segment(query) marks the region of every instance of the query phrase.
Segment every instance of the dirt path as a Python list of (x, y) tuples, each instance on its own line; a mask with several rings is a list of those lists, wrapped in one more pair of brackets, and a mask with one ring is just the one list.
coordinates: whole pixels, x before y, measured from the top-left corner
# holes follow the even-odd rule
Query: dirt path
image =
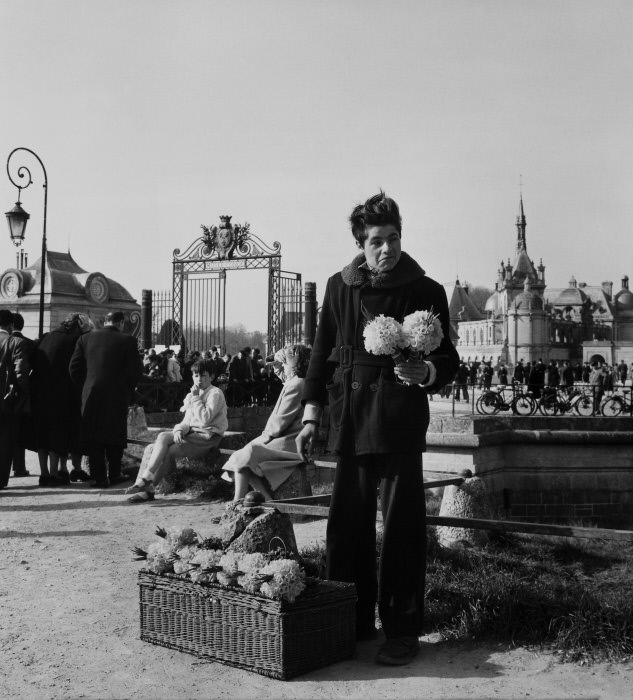
[[(12, 698), (354, 698), (629, 698), (633, 684), (633, 664), (586, 667), (558, 664), (551, 656), (484, 646), (454, 647), (427, 638), (420, 656), (409, 666), (392, 669), (373, 664), (376, 642), (358, 645), (356, 658), (305, 675), (286, 683), (140, 642), (138, 632), (137, 562), (132, 561), (130, 547), (150, 544), (156, 525), (192, 527), (206, 536), (216, 530), (210, 519), (220, 514), (223, 505), (194, 502), (171, 496), (140, 507), (127, 504), (121, 487), (99, 492), (79, 484), (63, 489), (38, 489), (36, 476), (12, 480), (0, 496), (0, 686), (0, 697)], [(294, 526), (300, 547), (324, 537), (323, 520)], [(32, 473), (39, 473), (32, 461), (28, 466)]]

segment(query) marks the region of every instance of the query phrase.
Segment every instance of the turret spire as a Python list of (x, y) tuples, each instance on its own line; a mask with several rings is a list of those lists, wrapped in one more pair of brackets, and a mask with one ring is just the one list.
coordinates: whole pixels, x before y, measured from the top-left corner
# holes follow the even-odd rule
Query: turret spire
[(526, 237), (525, 233), (526, 229), (526, 220), (524, 212), (523, 202), (521, 193), (520, 198), (520, 212), (518, 217), (517, 215), (517, 222), (516, 224), (518, 232), (517, 241), (517, 253), (521, 252), (522, 250), (526, 250)]

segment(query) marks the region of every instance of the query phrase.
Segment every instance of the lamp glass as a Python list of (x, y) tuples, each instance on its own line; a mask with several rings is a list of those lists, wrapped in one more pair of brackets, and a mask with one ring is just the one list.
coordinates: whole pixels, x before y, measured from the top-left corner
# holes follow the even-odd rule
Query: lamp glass
[(10, 235), (11, 239), (16, 246), (20, 246), (24, 239), (26, 226), (28, 220), (30, 216), (21, 206), (19, 202), (17, 202), (13, 209), (5, 213), (9, 227)]

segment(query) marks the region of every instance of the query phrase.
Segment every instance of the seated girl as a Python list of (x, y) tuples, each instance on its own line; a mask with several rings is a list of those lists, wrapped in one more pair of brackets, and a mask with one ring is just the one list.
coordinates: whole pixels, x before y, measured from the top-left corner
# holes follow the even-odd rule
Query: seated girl
[(145, 468), (140, 471), (134, 485), (126, 490), (126, 494), (133, 494), (128, 500), (132, 503), (140, 503), (153, 500), (155, 487), (164, 476), (176, 468), (176, 459), (182, 457), (201, 457), (207, 454), (218, 445), (228, 426), (226, 401), (221, 390), (212, 385), (214, 366), (212, 360), (201, 360), (191, 365), (193, 385), (185, 399), (181, 410), (185, 413), (183, 420), (170, 431), (161, 432), (156, 439), (151, 456)]
[(223, 479), (235, 481), (234, 502), (244, 498), (250, 486), (261, 492), (270, 501), (273, 497), (273, 492), (292, 474), (295, 467), (302, 463), (296, 452), (295, 438), (302, 429), (303, 408), (301, 401), (304, 380), (310, 357), (310, 349), (303, 345), (289, 345), (274, 354), (273, 369), (284, 385), (274, 408), (261, 435), (233, 454), (224, 466)]

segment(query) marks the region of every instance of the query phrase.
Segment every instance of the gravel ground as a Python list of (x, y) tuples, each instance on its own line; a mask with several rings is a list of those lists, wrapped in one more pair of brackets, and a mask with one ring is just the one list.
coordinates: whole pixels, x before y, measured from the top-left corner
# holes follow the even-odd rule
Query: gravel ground
[[(379, 641), (358, 645), (356, 657), (284, 682), (142, 642), (139, 638), (138, 592), (136, 582), (139, 563), (132, 560), (131, 547), (150, 544), (156, 526), (192, 527), (205, 536), (217, 531), (212, 519), (220, 514), (224, 506), (169, 496), (141, 506), (128, 505), (121, 487), (98, 491), (77, 483), (63, 489), (37, 488), (37, 476), (10, 479), (9, 487), (0, 493), (0, 646), (3, 655), (0, 667), (0, 696), (7, 698), (396, 698), (629, 698), (633, 682), (633, 664), (582, 666), (558, 663), (553, 657), (524, 650), (478, 645), (454, 647), (426, 637), (420, 654), (410, 665), (393, 669), (372, 663)], [(324, 520), (295, 524), (299, 547), (324, 539)], [(35, 459), (27, 464), (32, 474), (39, 474)]]

